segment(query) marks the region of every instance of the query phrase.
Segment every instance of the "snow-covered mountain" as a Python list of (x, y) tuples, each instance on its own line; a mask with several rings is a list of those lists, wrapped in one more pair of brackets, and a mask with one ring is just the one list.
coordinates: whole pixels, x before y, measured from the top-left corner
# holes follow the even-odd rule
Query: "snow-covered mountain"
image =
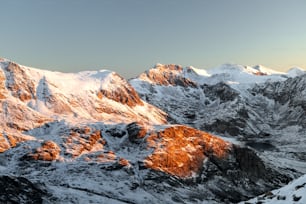
[[(306, 98), (305, 94), (306, 78), (305, 71), (299, 68), (294, 68), (285, 73), (277, 72), (262, 66), (251, 67), (247, 66), (227, 64), (208, 70), (202, 70), (191, 67), (184, 68), (178, 65), (163, 65), (159, 64), (135, 78), (129, 81), (143, 99), (168, 113), (170, 118), (169, 122), (189, 125), (198, 129), (216, 134), (246, 145), (255, 150), (260, 157), (275, 168), (291, 177), (295, 178), (306, 173), (306, 164), (305, 149), (306, 145), (305, 128), (305, 110)], [(164, 83), (159, 83), (161, 78)]]
[(1, 120), (0, 124), (2, 129), (1, 135), (3, 142), (1, 146), (0, 151), (3, 151), (21, 141), (32, 138), (22, 133), (23, 132), (39, 127), (47, 123), (64, 120), (71, 124), (102, 121), (110, 123), (127, 123), (140, 121), (147, 124), (166, 124), (166, 114), (155, 107), (141, 100), (133, 88), (129, 85), (127, 81), (115, 73), (105, 70), (89, 72), (82, 72), (75, 74), (63, 73), (46, 71), (22, 66), (10, 61), (2, 59), (0, 62), (0, 68), (1, 110), (0, 114)]
[[(177, 65), (158, 65), (128, 82), (116, 73), (106, 70), (75, 73), (63, 73), (47, 71), (23, 66), (5, 59), (0, 59), (0, 131), (0, 183), (5, 183), (6, 187), (1, 187), (0, 202), (35, 203), (204, 203), (237, 202), (248, 199), (284, 185), (294, 178), (305, 173), (305, 160), (303, 156), (305, 136), (302, 94), (304, 83), (301, 69), (294, 69), (286, 73), (275, 72), (262, 66), (249, 67), (238, 65), (224, 65), (214, 69), (205, 71), (191, 67), (184, 68)], [(282, 95), (288, 86), (297, 88), (287, 97)]]

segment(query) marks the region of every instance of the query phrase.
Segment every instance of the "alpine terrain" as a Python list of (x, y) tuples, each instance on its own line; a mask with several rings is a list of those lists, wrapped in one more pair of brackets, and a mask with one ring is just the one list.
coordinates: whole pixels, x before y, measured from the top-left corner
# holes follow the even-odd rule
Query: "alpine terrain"
[(127, 80), (116, 73), (107, 70), (66, 73), (55, 72), (26, 67), (6, 59), (0, 59), (0, 203), (240, 203), (306, 203), (306, 113), (306, 74), (301, 68), (293, 68), (286, 73), (277, 72), (259, 65), (253, 67), (240, 65), (226, 64), (210, 70), (203, 70), (171, 64), (167, 65), (159, 64), (134, 78)]

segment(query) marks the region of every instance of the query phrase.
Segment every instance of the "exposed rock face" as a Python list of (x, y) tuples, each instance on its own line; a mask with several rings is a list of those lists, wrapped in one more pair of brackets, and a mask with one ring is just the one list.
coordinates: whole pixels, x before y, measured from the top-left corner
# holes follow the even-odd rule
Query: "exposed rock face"
[(243, 128), (245, 128), (246, 124), (245, 118), (241, 117), (242, 118), (238, 117), (234, 119), (224, 120), (216, 119), (216, 120), (209, 124), (205, 124), (205, 123), (202, 125), (202, 129), (204, 129), (207, 131), (211, 132), (215, 132), (225, 134), (232, 136), (235, 136), (243, 134)]
[(10, 144), (8, 140), (5, 136), (6, 135), (4, 135), (0, 133), (0, 151), (1, 153), (5, 151), (10, 148)]
[[(124, 103), (122, 104), (126, 104), (131, 107), (132, 107), (136, 105), (142, 105), (141, 99), (140, 99), (138, 95), (135, 91), (134, 89), (129, 89), (125, 88), (122, 90), (117, 90), (114, 92), (110, 92), (106, 90), (100, 90), (99, 94), (100, 93), (104, 96), (108, 98), (117, 102)], [(124, 95), (122, 94), (123, 92), (124, 94)]]
[(11, 148), (15, 147), (18, 143), (23, 142), (29, 140), (33, 140), (34, 138), (30, 136), (20, 133), (14, 131), (14, 129), (10, 129), (6, 131), (3, 131), (2, 135), (1, 133), (0, 135), (1, 144), (0, 145), (0, 153), (3, 152), (4, 152)]
[[(125, 104), (131, 107), (133, 107), (137, 105), (143, 105), (143, 103), (137, 93), (132, 86), (127, 83), (122, 77), (116, 74), (112, 73), (112, 78), (108, 83), (108, 88), (111, 90), (106, 89), (101, 89), (97, 94), (98, 98), (102, 99), (104, 97), (103, 96), (120, 103)], [(123, 86), (118, 86), (118, 82), (119, 82), (125, 85)], [(115, 87), (115, 89), (113, 89), (113, 91), (111, 87)]]
[(7, 98), (6, 97), (6, 95), (8, 91), (6, 89), (5, 80), (5, 76), (2, 70), (0, 70), (0, 100), (3, 99)]
[(106, 142), (101, 135), (101, 131), (100, 130), (96, 130), (86, 126), (87, 127), (79, 127), (71, 128), (69, 135), (66, 139), (65, 143), (64, 144), (66, 150), (65, 154), (70, 155), (73, 157), (77, 157), (84, 153), (89, 152), (92, 150), (103, 150), (103, 148), (106, 143)]
[(269, 178), (269, 175), (266, 174), (266, 170), (265, 166), (263, 162), (251, 149), (247, 148), (243, 148), (238, 146), (234, 146), (234, 148), (233, 152), (236, 158), (239, 168), (240, 169), (244, 172), (251, 178)]
[(46, 193), (37, 187), (27, 179), (20, 177), (4, 176), (0, 176), (0, 202), (3, 203), (19, 203), (38, 204), (43, 203), (43, 197), (46, 196)]
[(51, 141), (46, 141), (42, 143), (41, 147), (37, 148), (33, 154), (28, 155), (28, 157), (33, 159), (36, 160), (50, 161), (57, 160), (59, 157), (61, 150), (60, 148), (55, 142)]
[(282, 175), (266, 166), (261, 159), (257, 156), (253, 150), (233, 145), (219, 138), (207, 133), (184, 126), (173, 126), (157, 132), (151, 132), (147, 138), (148, 146), (154, 149), (153, 153), (146, 158), (144, 162), (145, 166), (154, 170), (164, 172), (179, 178), (184, 182), (203, 185), (216, 195), (223, 202), (236, 202), (247, 198), (253, 194), (258, 194), (281, 184), (289, 181), (288, 177)]
[[(195, 83), (187, 78), (181, 76), (183, 69), (180, 65), (170, 64), (168, 65), (156, 65), (154, 68), (147, 71), (139, 76), (139, 78), (148, 80), (157, 85), (163, 85), (165, 86), (174, 85), (186, 87), (190, 86), (195, 88), (196, 84)], [(191, 68), (190, 71), (192, 71)]]
[(31, 99), (35, 99), (35, 85), (32, 80), (29, 80), (30, 76), (27, 76), (26, 72), (22, 69), (20, 67), (17, 63), (9, 62), (8, 66), (4, 69), (4, 73), (5, 73), (7, 81), (6, 82), (7, 89), (10, 90), (13, 96), (18, 98), (22, 101), (26, 101)]
[(205, 84), (200, 87), (203, 89), (205, 96), (209, 98), (210, 101), (215, 101), (216, 99), (220, 99), (220, 103), (224, 103), (229, 101), (233, 101), (235, 99), (239, 96), (238, 92), (231, 88), (230, 87), (230, 86), (222, 82), (221, 82), (214, 85), (209, 85)]
[[(285, 116), (290, 124), (295, 123), (300, 125), (304, 125), (305, 118), (304, 117), (306, 110), (305, 100), (306, 96), (306, 75), (302, 75), (294, 78), (290, 78), (283, 82), (266, 83), (266, 84), (256, 86), (252, 89), (250, 91), (254, 94), (261, 96), (266, 97), (271, 100), (275, 101), (276, 104), (279, 104), (279, 109), (285, 106), (287, 107), (286, 112), (280, 120), (284, 120)], [(297, 115), (293, 115), (296, 110), (302, 111), (302, 113)], [(280, 112), (283, 110), (279, 110)]]
[(126, 128), (127, 128), (128, 136), (130, 142), (136, 143), (140, 143), (147, 133), (148, 131), (144, 126), (143, 124), (137, 123), (136, 122), (128, 124)]
[(162, 171), (182, 178), (187, 178), (197, 174), (201, 171), (205, 159), (213, 156), (222, 159), (226, 157), (231, 148), (230, 144), (212, 135), (190, 128), (183, 126), (176, 126), (174, 127), (167, 128), (160, 132), (152, 133), (147, 139), (149, 148), (154, 148), (154, 152), (145, 160), (145, 165), (149, 168)]

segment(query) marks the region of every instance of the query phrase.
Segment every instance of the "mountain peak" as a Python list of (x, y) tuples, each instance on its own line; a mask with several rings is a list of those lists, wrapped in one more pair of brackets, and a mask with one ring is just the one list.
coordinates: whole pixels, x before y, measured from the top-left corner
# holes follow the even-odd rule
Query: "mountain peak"
[(11, 61), (5, 58), (0, 57), (0, 62), (2, 62)]
[[(196, 86), (196, 84), (185, 76), (185, 71), (181, 65), (171, 64), (166, 65), (160, 64), (156, 64), (154, 67), (146, 71), (138, 76), (138, 79), (152, 84), (157, 84), (166, 86), (170, 85), (189, 86)], [(190, 71), (194, 71), (192, 69), (188, 68)], [(137, 80), (137, 79), (134, 79), (134, 81)]]
[(252, 67), (254, 69), (259, 71), (257, 72), (259, 72), (265, 75), (280, 74), (286, 74), (283, 72), (277, 71), (270, 68), (268, 68), (262, 65), (256, 65)]
[(305, 70), (299, 67), (294, 67), (290, 68), (287, 72), (287, 75), (290, 77), (294, 77), (302, 75), (306, 73)]
[(173, 64), (163, 64), (157, 63), (154, 67), (155, 69), (166, 70), (181, 71), (183, 70), (183, 67), (181, 65)]

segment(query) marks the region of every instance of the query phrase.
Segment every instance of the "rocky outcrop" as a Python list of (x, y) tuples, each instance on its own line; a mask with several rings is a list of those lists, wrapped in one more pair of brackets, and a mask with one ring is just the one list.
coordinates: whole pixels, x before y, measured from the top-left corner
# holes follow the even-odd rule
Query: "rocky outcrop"
[(206, 97), (207, 97), (211, 100), (209, 101), (215, 101), (216, 99), (220, 99), (220, 103), (224, 103), (226, 102), (235, 100), (239, 95), (239, 93), (233, 89), (228, 85), (222, 82), (221, 82), (214, 85), (209, 85), (205, 84), (201, 86)]
[[(145, 167), (153, 170), (171, 175), (180, 180), (180, 182), (187, 183), (190, 185), (202, 185), (217, 196), (217, 200), (227, 203), (232, 202), (238, 202), (251, 196), (259, 194), (285, 183), (289, 182), (289, 178), (266, 166), (262, 160), (258, 157), (254, 151), (248, 148), (233, 145), (213, 135), (185, 126), (166, 127), (164, 130), (151, 132), (147, 138), (148, 147), (153, 149), (153, 153), (144, 160)], [(157, 174), (155, 179), (159, 180)]]
[(0, 142), (1, 140), (0, 149), (0, 153), (4, 152), (12, 148), (17, 146), (19, 143), (24, 142), (29, 140), (33, 140), (34, 138), (28, 135), (23, 134), (23, 133), (18, 132), (17, 133), (15, 129), (8, 128), (4, 126), (5, 131), (2, 132), (2, 135), (0, 132)]
[[(153, 68), (140, 75), (138, 78), (140, 78), (144, 80), (149, 81), (156, 85), (160, 85), (167, 86), (172, 85), (186, 87), (196, 87), (196, 83), (195, 83), (191, 80), (185, 77), (181, 76), (183, 72), (183, 70), (182, 66), (173, 64), (168, 64), (170, 65), (157, 65)], [(189, 67), (189, 72), (192, 71)]]
[(5, 151), (10, 148), (10, 144), (8, 140), (5, 135), (4, 135), (0, 133), (0, 153), (1, 153)]
[(54, 142), (52, 141), (46, 141), (42, 143), (41, 147), (37, 148), (34, 152), (26, 156), (29, 158), (35, 160), (49, 161), (53, 161), (59, 159), (59, 158), (61, 151), (60, 147)]
[(82, 154), (89, 152), (93, 150), (97, 150), (101, 151), (106, 143), (101, 134), (101, 130), (92, 129), (91, 127), (87, 126), (83, 127), (75, 127), (70, 129), (70, 132), (68, 136), (66, 136), (65, 143), (64, 142), (65, 149), (65, 153), (66, 155), (70, 155), (72, 157), (77, 157), (81, 155)]
[[(133, 107), (137, 105), (143, 105), (142, 101), (133, 87), (128, 84), (125, 79), (124, 79), (120, 76), (116, 74), (112, 73), (112, 80), (111, 78), (109, 82), (108, 80), (108, 85), (109, 89), (102, 89), (98, 91), (97, 96), (98, 98), (102, 99), (103, 97), (107, 97), (107, 98), (123, 104), (125, 104), (131, 107)], [(125, 86), (118, 86), (118, 82), (119, 82)]]
[(156, 133), (154, 132), (147, 138), (148, 146), (154, 149), (152, 155), (148, 156), (145, 161), (145, 165), (149, 168), (162, 171), (182, 178), (187, 178), (197, 174), (200, 172), (204, 162), (204, 160), (212, 156), (222, 159), (227, 157), (228, 152), (231, 148), (231, 145), (220, 139), (207, 133), (199, 131), (195, 129), (184, 126), (173, 126)]
[(5, 77), (4, 73), (0, 68), (0, 100), (5, 99), (6, 97), (7, 92), (8, 94), (7, 88), (6, 90)]
[(217, 119), (210, 124), (208, 123), (203, 123), (202, 128), (203, 129), (207, 131), (212, 132), (220, 133), (232, 136), (237, 136), (243, 134), (245, 126), (246, 126), (246, 122), (245, 118), (241, 117), (236, 117), (238, 118), (227, 119), (229, 120), (223, 119)]
[(9, 62), (7, 67), (3, 70), (6, 76), (6, 85), (7, 89), (11, 92), (14, 97), (18, 98), (22, 101), (27, 101), (31, 99), (35, 99), (36, 98), (36, 94), (35, 85), (31, 79), (30, 81), (30, 76), (28, 76), (24, 70), (17, 64), (13, 62)]
[(148, 132), (147, 128), (144, 127), (144, 124), (136, 123), (138, 122), (135, 122), (128, 124), (126, 128), (127, 129), (129, 141), (133, 143), (140, 143), (145, 136)]

